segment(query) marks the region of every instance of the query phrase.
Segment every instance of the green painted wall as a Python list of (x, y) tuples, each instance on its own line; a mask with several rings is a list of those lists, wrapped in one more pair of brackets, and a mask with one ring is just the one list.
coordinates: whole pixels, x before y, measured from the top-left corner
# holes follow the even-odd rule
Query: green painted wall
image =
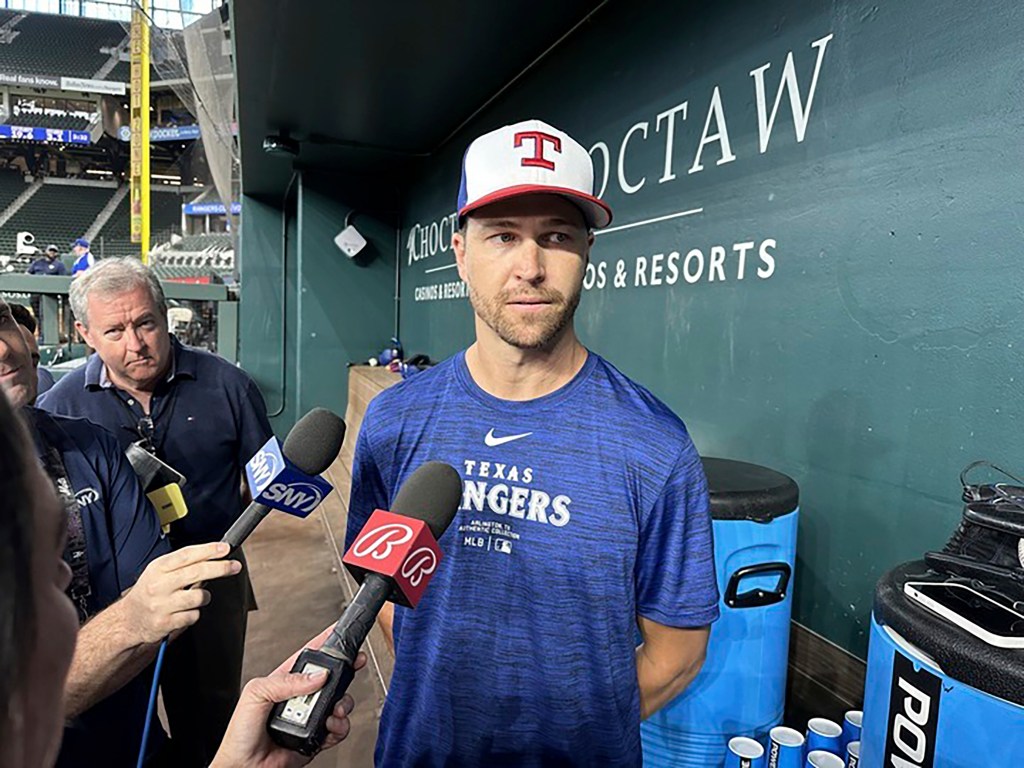
[[(1020, 468), (1024, 454), (1018, 432), (1022, 375), (1017, 357), (1024, 329), (1020, 276), (1023, 116), (1020, 41), (1024, 35), (1024, 6), (1005, 0), (977, 6), (946, 0), (895, 3), (819, 2), (747, 3), (734, 0), (694, 9), (675, 2), (613, 3), (510, 91), (412, 181), (400, 236), (402, 290), (401, 327), (406, 349), (443, 358), (471, 341), (471, 311), (466, 299), (444, 299), (444, 283), (460, 291), (447, 246), (463, 148), (479, 132), (526, 117), (539, 117), (575, 135), (587, 148), (603, 142), (593, 155), (618, 227), (700, 208), (700, 212), (601, 234), (591, 258), (607, 278), (585, 292), (577, 323), (584, 340), (670, 404), (686, 421), (701, 452), (765, 464), (791, 474), (802, 487), (802, 503), (795, 619), (861, 655), (875, 581), (885, 569), (943, 543), (959, 516), (957, 472), (970, 460), (985, 456)], [(770, 133), (766, 129), (790, 52), (799, 95), (795, 111), (789, 90), (781, 95)], [(668, 112), (676, 110), (672, 152), (667, 154)], [(758, 110), (757, 77), (764, 79), (764, 116)]]
[[(394, 328), (395, 231), (394, 214), (379, 205), (368, 207), (348, 181), (330, 175), (305, 172), (298, 177), (290, 197), (287, 260), (282, 259), (281, 210), (248, 197), (243, 201), (240, 271), (244, 288), (240, 305), (240, 362), (256, 379), (266, 399), (275, 431), (283, 437), (298, 418), (315, 406), (324, 406), (344, 416), (347, 403), (347, 361), (365, 360), (385, 346)], [(361, 200), (352, 222), (369, 243), (355, 259), (349, 259), (333, 243), (352, 207), (345, 200)], [(282, 305), (286, 308), (287, 322), (282, 327)]]

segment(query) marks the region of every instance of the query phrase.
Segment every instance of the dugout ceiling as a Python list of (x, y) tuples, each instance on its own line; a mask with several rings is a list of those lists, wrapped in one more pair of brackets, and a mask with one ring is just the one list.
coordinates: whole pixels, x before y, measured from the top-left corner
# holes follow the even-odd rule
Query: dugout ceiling
[(469, 118), (601, 4), (602, 0), (519, 0), (514, 3), (432, 0), (428, 2), (375, 3), (332, 0), (246, 0), (232, 4), (244, 194), (269, 201), (281, 199), (293, 169), (290, 158), (266, 154), (262, 148), (264, 136), (286, 130), (302, 144), (296, 166), (389, 180), (411, 167), (416, 159), (434, 152)]

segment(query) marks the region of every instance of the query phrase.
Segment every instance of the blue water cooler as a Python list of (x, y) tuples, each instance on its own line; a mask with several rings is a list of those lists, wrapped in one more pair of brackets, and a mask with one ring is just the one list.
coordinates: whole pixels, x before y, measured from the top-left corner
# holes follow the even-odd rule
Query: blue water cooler
[(697, 678), (682, 695), (643, 723), (641, 729), (645, 768), (713, 768), (724, 764), (729, 738), (743, 734), (763, 741), (768, 731), (783, 720), (792, 597), (791, 589), (797, 537), (798, 487), (791, 478), (762, 466), (706, 457), (703, 461), (710, 492), (718, 583), (721, 596), (721, 618), (712, 626), (707, 658)]
[(886, 574), (877, 586), (872, 617), (865, 694), (860, 764), (866, 768), (909, 766), (916, 768), (967, 768), (1024, 766), (1024, 651), (999, 649), (984, 642), (909, 599), (903, 593), (904, 582), (929, 578), (927, 564), (921, 561), (904, 564)]

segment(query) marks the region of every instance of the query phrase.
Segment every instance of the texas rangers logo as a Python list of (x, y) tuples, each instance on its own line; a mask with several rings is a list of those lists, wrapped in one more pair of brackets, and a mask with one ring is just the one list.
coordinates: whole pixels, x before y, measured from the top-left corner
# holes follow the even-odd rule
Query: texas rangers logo
[(369, 556), (378, 560), (386, 560), (391, 554), (394, 548), (410, 541), (414, 535), (412, 528), (400, 523), (388, 523), (365, 533), (356, 541), (351, 550), (353, 555), (357, 557)]
[(544, 148), (546, 143), (550, 143), (556, 153), (561, 153), (562, 138), (539, 131), (523, 131), (514, 134), (514, 148), (522, 147), (525, 140), (533, 140), (533, 155), (525, 157), (521, 160), (521, 165), (540, 167), (551, 171), (555, 170), (555, 162), (545, 157)]

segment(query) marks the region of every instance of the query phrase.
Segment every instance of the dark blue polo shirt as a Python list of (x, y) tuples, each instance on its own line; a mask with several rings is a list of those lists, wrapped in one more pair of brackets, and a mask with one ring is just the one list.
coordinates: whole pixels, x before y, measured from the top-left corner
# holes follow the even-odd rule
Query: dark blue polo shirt
[[(83, 419), (61, 417), (33, 408), (30, 412), (37, 451), (41, 456), (45, 445), (57, 449), (80, 508), (85, 535), (90, 589), (88, 612), (91, 617), (108, 607), (133, 585), (151, 560), (170, 551), (169, 543), (162, 535), (156, 513), (146, 498), (136, 476), (116, 440), (106, 431)], [(153, 673), (150, 667), (112, 695), (67, 724), (57, 766), (134, 766), (143, 725)], [(165, 737), (158, 724), (151, 737), (150, 749), (157, 750)]]
[(38, 366), (37, 371), (37, 395), (40, 395), (48, 391), (54, 386), (55, 380), (52, 374), (49, 370), (42, 366)]
[(47, 275), (68, 275), (68, 269), (59, 258), (52, 260), (46, 257), (41, 257), (32, 262), (27, 271), (28, 274)]
[(170, 534), (174, 547), (219, 540), (242, 511), (239, 489), (244, 466), (272, 434), (263, 398), (255, 382), (244, 371), (216, 355), (183, 345), (172, 336), (173, 363), (167, 379), (158, 385), (151, 399), (152, 431), (143, 423), (144, 413), (137, 400), (113, 386), (99, 357), (94, 353), (84, 366), (64, 376), (37, 404), (48, 412), (84, 417), (110, 430), (123, 448), (149, 434), (157, 456), (186, 477), (183, 493), (189, 511), (187, 517), (172, 524)]

